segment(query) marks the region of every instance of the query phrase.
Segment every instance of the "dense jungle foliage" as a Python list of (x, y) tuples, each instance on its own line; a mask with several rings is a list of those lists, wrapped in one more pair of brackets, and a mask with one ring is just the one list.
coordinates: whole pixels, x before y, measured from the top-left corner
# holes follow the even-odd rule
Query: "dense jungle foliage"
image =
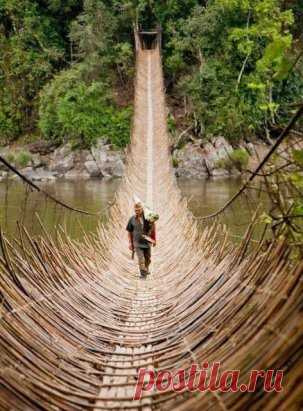
[(223, 135), (234, 142), (244, 138), (269, 136), (285, 123), (294, 109), (293, 105), (303, 97), (302, 53), (303, 0), (168, 0), (159, 2), (152, 0), (0, 0), (0, 140), (3, 144), (23, 138), (30, 139), (40, 136), (53, 141), (72, 141), (75, 146), (89, 146), (99, 137), (108, 138), (115, 146), (122, 147), (128, 143), (132, 109), (132, 87), (134, 72), (133, 37), (133, 24), (137, 22), (144, 27), (153, 27), (158, 21), (163, 29), (163, 60), (168, 93), (183, 113), (182, 126), (191, 127), (196, 136)]

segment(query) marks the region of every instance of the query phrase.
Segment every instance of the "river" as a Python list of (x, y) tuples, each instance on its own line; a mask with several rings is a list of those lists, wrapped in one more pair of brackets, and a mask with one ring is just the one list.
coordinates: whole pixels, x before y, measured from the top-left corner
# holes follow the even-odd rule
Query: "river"
[[(32, 235), (41, 233), (41, 227), (35, 214), (38, 214), (43, 224), (52, 234), (57, 226), (65, 226), (70, 237), (77, 239), (81, 239), (83, 231), (92, 232), (96, 231), (98, 218), (80, 215), (66, 211), (60, 206), (54, 206), (53, 202), (45, 199), (43, 195), (35, 191), (31, 191), (23, 184), (16, 180), (0, 183), (0, 223), (3, 230), (10, 238), (18, 233), (18, 222), (22, 223)], [(108, 218), (108, 208), (120, 183), (121, 179), (113, 179), (109, 181), (92, 180), (76, 182), (66, 181), (57, 181), (39, 185), (51, 194), (76, 208), (80, 208), (92, 212), (100, 212), (101, 221), (105, 222)], [(201, 180), (177, 179), (183, 196), (187, 197), (190, 209), (196, 217), (207, 215), (217, 210), (237, 191), (241, 184), (241, 179)], [(232, 235), (235, 240), (244, 233), (248, 221), (250, 217), (250, 210), (254, 210), (258, 201), (255, 195), (250, 194), (248, 199), (242, 198), (230, 209), (224, 215), (222, 220), (229, 228)]]

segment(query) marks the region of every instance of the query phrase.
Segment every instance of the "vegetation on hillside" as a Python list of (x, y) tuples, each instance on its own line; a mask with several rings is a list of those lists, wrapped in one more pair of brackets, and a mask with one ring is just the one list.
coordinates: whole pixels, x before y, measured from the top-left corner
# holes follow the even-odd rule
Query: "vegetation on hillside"
[(173, 78), (173, 93), (189, 105), (188, 121), (195, 124), (197, 134), (221, 134), (235, 142), (243, 138), (267, 135), (290, 116), (290, 103), (299, 101), (303, 94), (303, 81), (298, 59), (300, 51), (296, 48), (292, 32), (295, 20), (294, 12), (290, 8), (282, 11), (281, 2), (276, 0), (264, 0), (260, 1), (250, 0), (212, 0), (207, 3), (207, 7), (197, 6), (192, 9), (188, 17), (172, 21), (168, 28), (170, 34), (166, 47), (166, 70)]
[(159, 22), (163, 29), (163, 59), (168, 92), (184, 110), (184, 121), (197, 136), (222, 135), (234, 142), (254, 136), (269, 136), (288, 119), (293, 109), (292, 104), (303, 97), (302, 63), (302, 45), (299, 41), (303, 6), (302, 0), (293, 1), (267, 0), (169, 0), (162, 2), (151, 0), (0, 0), (0, 142), (4, 144), (25, 135), (42, 134), (44, 138), (60, 142), (71, 141), (77, 146), (89, 146), (99, 137), (107, 138), (120, 148), (128, 143), (132, 109), (132, 95), (131, 90), (134, 73), (133, 39), (132, 32), (134, 22), (148, 28)]
[(125, 22), (125, 16), (106, 2), (96, 0), (59, 2), (58, 1), (0, 0), (0, 44), (3, 51), (0, 57), (0, 83), (2, 91), (0, 97), (0, 135), (2, 143), (14, 140), (22, 135), (33, 133), (39, 128), (45, 138), (60, 141), (71, 140), (78, 145), (89, 146), (99, 137), (110, 139), (116, 146), (124, 146), (128, 141), (131, 110), (126, 104), (122, 108), (115, 99), (115, 92), (133, 77), (133, 55), (131, 41), (131, 24)]

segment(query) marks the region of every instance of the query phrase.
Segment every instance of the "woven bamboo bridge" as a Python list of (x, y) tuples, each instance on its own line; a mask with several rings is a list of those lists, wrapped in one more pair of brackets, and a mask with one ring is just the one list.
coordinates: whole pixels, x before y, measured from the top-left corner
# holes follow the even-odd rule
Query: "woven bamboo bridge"
[[(81, 242), (70, 240), (67, 235), (58, 233), (56, 240), (45, 234), (44, 238), (32, 239), (24, 228), (20, 232), (20, 239), (12, 242), (2, 236), (3, 255), (0, 262), (1, 296), (0, 349), (0, 411), (63, 410), (67, 411), (92, 410), (298, 410), (303, 408), (301, 379), (302, 329), (298, 326), (302, 320), (302, 265), (291, 267), (288, 257), (289, 250), (282, 241), (267, 246), (262, 242), (248, 253), (248, 235), (240, 245), (231, 245), (222, 229), (217, 224), (200, 231), (177, 186), (170, 158), (166, 121), (166, 112), (159, 42), (154, 38), (154, 48), (146, 49), (137, 34), (136, 38), (137, 56), (134, 123), (126, 171), (110, 211), (110, 223), (100, 227), (97, 235), (86, 235)], [(152, 370), (188, 370), (193, 362), (200, 364), (219, 361), (223, 370), (241, 370), (240, 382), (246, 382), (250, 370), (284, 369), (284, 376), (282, 392), (212, 392), (177, 393), (170, 390), (145, 392), (141, 400), (133, 400), (138, 368), (143, 367)], [(159, 213), (160, 219), (157, 224), (158, 246), (152, 249), (153, 259), (150, 276), (145, 280), (139, 279), (136, 261), (131, 260), (125, 228), (128, 218), (133, 212), (133, 194), (141, 198)]]

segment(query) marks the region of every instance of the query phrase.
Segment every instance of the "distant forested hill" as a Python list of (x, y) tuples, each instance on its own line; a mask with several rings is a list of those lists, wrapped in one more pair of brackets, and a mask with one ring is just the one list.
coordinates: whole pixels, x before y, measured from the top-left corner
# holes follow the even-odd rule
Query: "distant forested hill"
[(163, 59), (168, 94), (181, 114), (181, 121), (170, 117), (170, 127), (190, 127), (195, 136), (222, 135), (235, 142), (242, 138), (269, 135), (289, 118), (296, 102), (303, 99), (302, 59), (303, 0), (218, 0), (202, 1), (194, 0), (140, 1), (106, 0), (0, 0), (0, 143), (4, 144), (21, 138), (30, 140), (38, 136), (58, 142), (71, 141), (74, 146), (90, 146), (99, 137), (105, 137), (119, 148), (128, 143), (132, 108), (132, 88), (134, 72), (132, 24), (138, 22), (144, 27), (150, 27), (159, 22), (163, 29)]

